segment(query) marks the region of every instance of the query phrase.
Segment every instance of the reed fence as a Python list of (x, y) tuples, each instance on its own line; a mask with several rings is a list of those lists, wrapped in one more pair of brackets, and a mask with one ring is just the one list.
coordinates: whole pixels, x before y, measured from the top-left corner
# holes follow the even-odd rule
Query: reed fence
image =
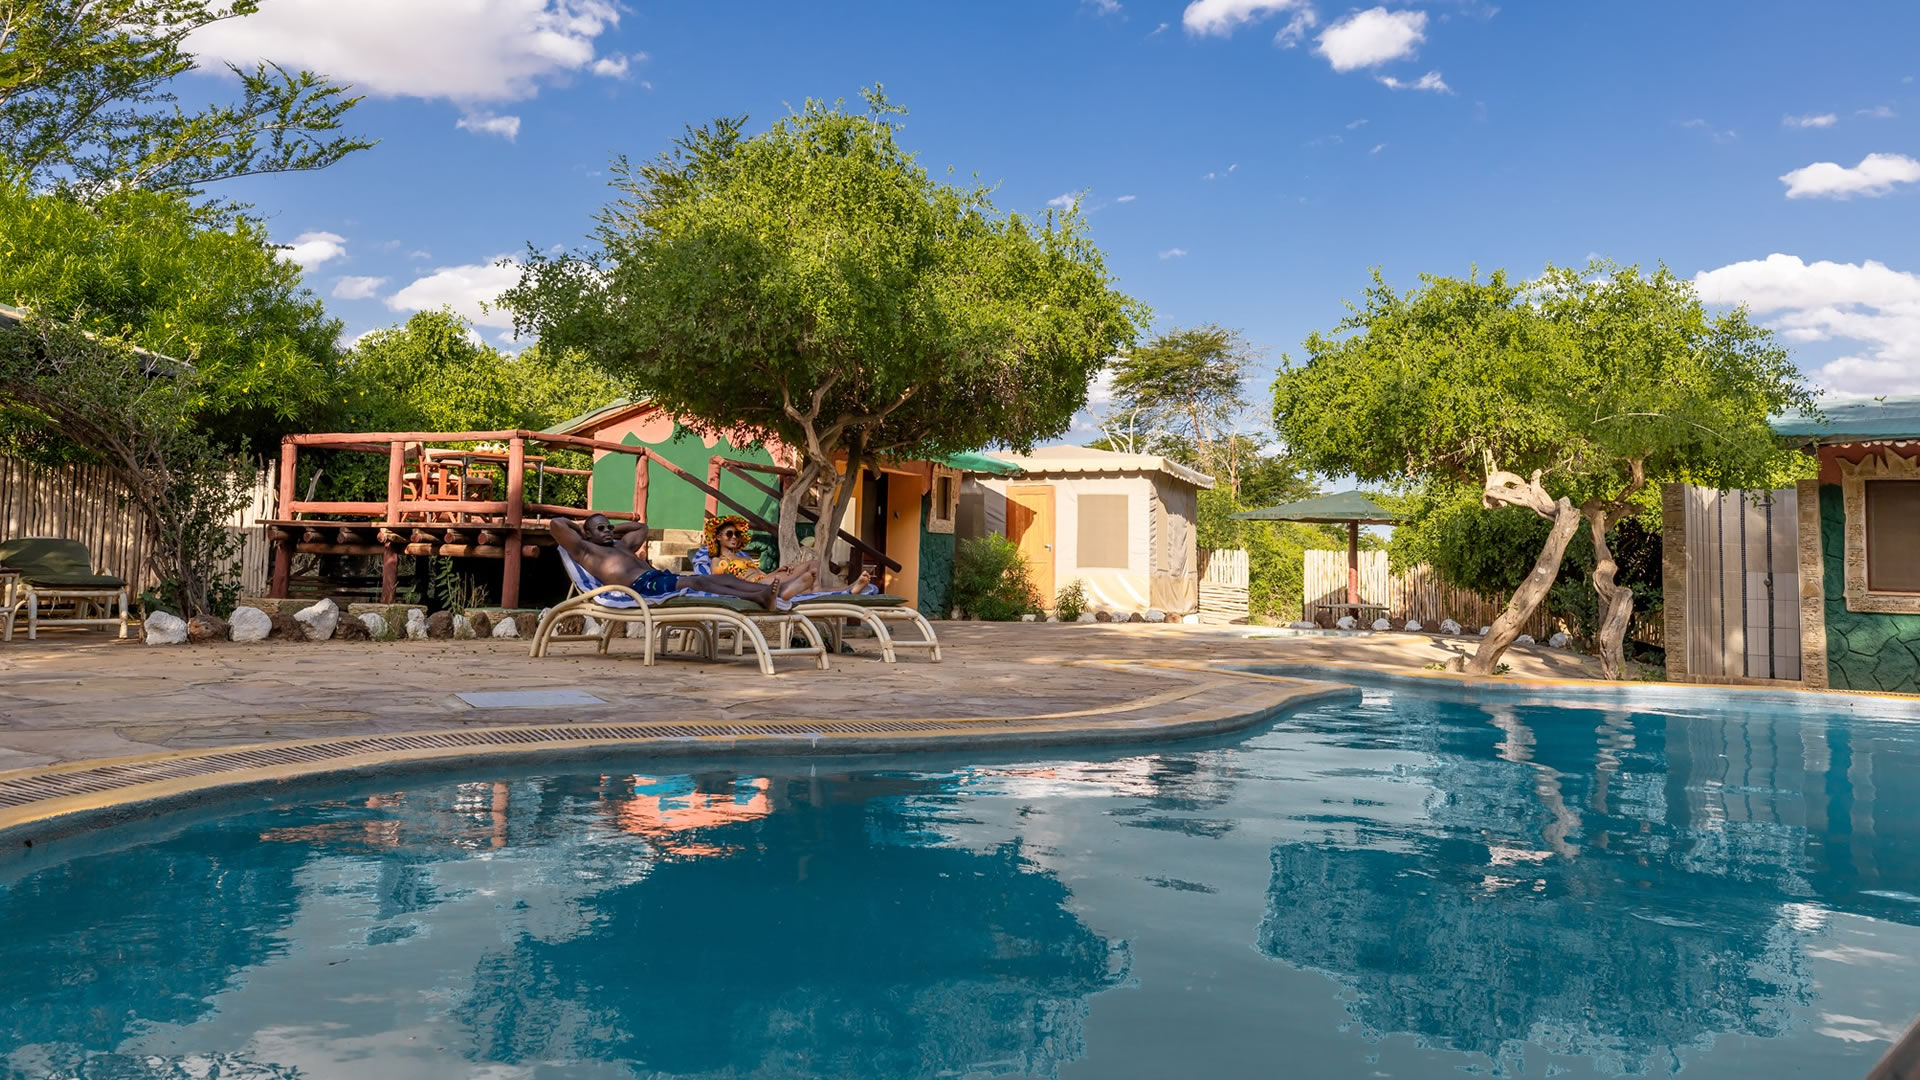
[[(1429, 567), (1422, 566), (1400, 573), (1392, 573), (1386, 551), (1361, 551), (1359, 557), (1361, 602), (1385, 606), (1384, 616), (1398, 628), (1411, 618), (1429, 629), (1451, 617), (1470, 634), (1493, 622), (1505, 607), (1506, 598), (1495, 599), (1440, 583)], [(1303, 618), (1328, 625), (1341, 614), (1325, 606), (1346, 602), (1348, 585), (1348, 555), (1347, 551), (1309, 550), (1305, 552)], [(1559, 628), (1543, 604), (1521, 631), (1543, 641)]]
[[(79, 541), (87, 546), (99, 569), (126, 580), (140, 591), (159, 584), (159, 570), (153, 564), (144, 511), (130, 498), (108, 469), (92, 465), (40, 466), (9, 457), (0, 457), (0, 540), (34, 536), (57, 537)], [(275, 479), (272, 463), (264, 463), (257, 471), (248, 504), (235, 514), (228, 527), (243, 538), (238, 558), (244, 594), (264, 592), (271, 560), (270, 542), (260, 521), (273, 516)]]
[(1199, 620), (1204, 624), (1245, 623), (1249, 616), (1250, 563), (1248, 552), (1239, 548), (1200, 551)]

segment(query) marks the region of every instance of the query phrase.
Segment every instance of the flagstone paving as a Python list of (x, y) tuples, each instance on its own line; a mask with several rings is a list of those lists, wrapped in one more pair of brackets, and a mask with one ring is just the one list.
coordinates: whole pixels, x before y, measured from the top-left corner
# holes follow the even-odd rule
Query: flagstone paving
[[(940, 623), (946, 660), (932, 664), (914, 655), (887, 666), (871, 652), (835, 657), (828, 672), (787, 659), (770, 679), (744, 661), (713, 665), (679, 659), (643, 667), (634, 641), (615, 641), (613, 656), (601, 657), (585, 644), (559, 645), (547, 659), (530, 659), (524, 643), (508, 640), (227, 644), (150, 647), (74, 630), (0, 645), (0, 772), (92, 759), (262, 743), (521, 724), (829, 720), (911, 720), (1052, 716), (1085, 727), (1178, 711), (1177, 688), (1224, 677), (1169, 670), (1166, 663), (1222, 660), (1361, 663), (1386, 669), (1417, 670), (1473, 644), (1418, 635), (1248, 638), (1243, 630), (1181, 626)], [(1516, 677), (1588, 678), (1593, 660), (1536, 646), (1509, 654)], [(475, 708), (457, 694), (581, 690), (605, 703), (563, 707)]]

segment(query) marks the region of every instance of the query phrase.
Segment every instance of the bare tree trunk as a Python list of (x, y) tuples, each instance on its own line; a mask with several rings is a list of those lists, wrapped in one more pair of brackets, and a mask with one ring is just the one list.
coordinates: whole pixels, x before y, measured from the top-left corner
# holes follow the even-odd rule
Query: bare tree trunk
[(1592, 584), (1599, 597), (1602, 613), (1597, 640), (1603, 678), (1614, 680), (1623, 678), (1625, 669), (1624, 638), (1630, 623), (1634, 606), (1632, 589), (1616, 584), (1618, 567), (1606, 538), (1611, 506), (1589, 505), (1584, 511), (1591, 530), (1596, 562), (1592, 575)]
[(778, 533), (778, 557), (781, 565), (791, 565), (804, 557), (806, 548), (800, 543), (797, 531), (801, 504), (816, 485), (819, 477), (818, 463), (810, 458), (801, 462), (795, 476), (783, 491), (779, 502)]
[(822, 503), (823, 512), (819, 523), (816, 527), (816, 547), (820, 560), (819, 575), (820, 589), (836, 588), (840, 583), (840, 577), (832, 569), (830, 556), (848, 506), (861, 482), (866, 441), (862, 433), (856, 432), (848, 442), (847, 465), (844, 474), (835, 469), (835, 480), (827, 498)]
[(1483, 504), (1490, 508), (1506, 505), (1524, 506), (1554, 524), (1532, 570), (1518, 589), (1466, 665), (1465, 671), (1479, 675), (1492, 675), (1501, 656), (1518, 637), (1523, 626), (1546, 597), (1556, 579), (1566, 549), (1582, 519), (1581, 511), (1566, 498), (1552, 499), (1541, 483), (1541, 473), (1536, 471), (1530, 479), (1495, 469), (1489, 471), (1483, 494)]

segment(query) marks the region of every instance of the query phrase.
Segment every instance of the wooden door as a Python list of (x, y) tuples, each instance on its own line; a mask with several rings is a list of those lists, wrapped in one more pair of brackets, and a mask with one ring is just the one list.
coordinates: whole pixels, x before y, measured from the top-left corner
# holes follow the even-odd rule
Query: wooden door
[(1689, 486), (1686, 507), (1686, 642), (1666, 642), (1667, 649), (1684, 648), (1689, 675), (1708, 677), (1727, 676), (1795, 682), (1802, 678), (1798, 551), (1798, 503), (1796, 490), (1718, 492)]
[(1055, 553), (1054, 491), (1051, 485), (1009, 486), (1007, 493), (1007, 536), (1017, 544), (1028, 561), (1032, 580), (1043, 606), (1050, 606), (1054, 597)]

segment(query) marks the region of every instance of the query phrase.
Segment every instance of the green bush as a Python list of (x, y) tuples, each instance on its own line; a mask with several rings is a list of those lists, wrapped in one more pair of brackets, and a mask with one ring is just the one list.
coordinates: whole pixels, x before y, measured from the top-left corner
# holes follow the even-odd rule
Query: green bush
[(1062, 622), (1075, 622), (1086, 609), (1087, 597), (1083, 581), (1077, 578), (1057, 593), (1054, 606), (1054, 614)]
[(1027, 560), (1013, 541), (998, 535), (990, 535), (980, 539), (964, 541), (956, 545), (953, 593), (955, 607), (963, 613), (986, 621), (1012, 621), (1040, 610), (1040, 599), (1032, 582)]

